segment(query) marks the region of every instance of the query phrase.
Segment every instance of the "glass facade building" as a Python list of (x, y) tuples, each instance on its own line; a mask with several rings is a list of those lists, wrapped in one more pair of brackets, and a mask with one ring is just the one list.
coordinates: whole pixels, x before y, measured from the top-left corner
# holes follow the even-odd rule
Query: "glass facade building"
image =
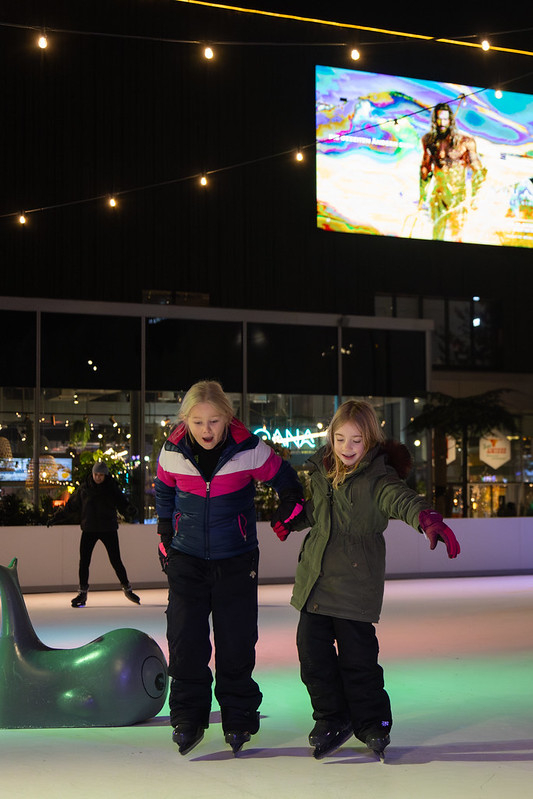
[[(322, 444), (328, 423), (340, 402), (349, 397), (365, 398), (374, 405), (387, 436), (406, 442), (416, 461), (409, 483), (421, 493), (433, 497), (433, 454), (430, 434), (417, 437), (407, 432), (408, 423), (421, 407), (431, 378), (434, 328), (432, 320), (392, 316), (361, 317), (141, 304), (124, 304), (0, 298), (2, 331), (0, 409), (0, 487), (3, 497), (13, 496), (43, 512), (65, 501), (88, 464), (101, 457), (111, 463), (138, 510), (138, 520), (149, 522), (155, 519), (154, 480), (158, 454), (176, 419), (181, 400), (192, 383), (205, 378), (219, 380), (232, 400), (235, 413), (252, 430), (283, 452), (306, 479), (305, 461)], [(469, 442), (469, 516), (487, 516), (531, 512), (533, 497), (532, 418), (520, 418), (521, 434), (508, 437), (509, 458), (495, 469), (480, 459), (478, 441)], [(461, 488), (461, 442), (448, 450), (446, 516), (463, 515)], [(273, 498), (264, 487), (258, 487), (258, 512), (266, 519)]]
[[(181, 400), (192, 382), (206, 378), (219, 380), (232, 400), (235, 413), (251, 430), (282, 449), (297, 469), (304, 469), (305, 460), (322, 443), (328, 423), (339, 403), (347, 396), (367, 397), (374, 404), (389, 437), (406, 440), (405, 426), (427, 386), (431, 322), (308, 314), (296, 314), (168, 306), (67, 302), (59, 300), (18, 300), (3, 298), (2, 322), (2, 387), (0, 391), (0, 486), (4, 497), (13, 494), (38, 508), (65, 502), (84, 465), (98, 457), (113, 461), (142, 521), (154, 520), (155, 514), (153, 482), (159, 450), (175, 422)], [(416, 481), (427, 488), (426, 445), (417, 448)]]

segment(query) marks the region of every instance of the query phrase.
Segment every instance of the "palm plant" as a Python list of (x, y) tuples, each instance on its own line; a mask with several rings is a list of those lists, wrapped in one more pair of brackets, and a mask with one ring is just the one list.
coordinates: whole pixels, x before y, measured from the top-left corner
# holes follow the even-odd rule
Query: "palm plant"
[(514, 434), (517, 429), (516, 419), (503, 403), (502, 396), (507, 389), (496, 389), (476, 395), (460, 398), (437, 392), (428, 394), (427, 400), (421, 413), (410, 422), (407, 429), (415, 435), (427, 430), (433, 430), (434, 436), (436, 505), (444, 494), (446, 486), (446, 454), (445, 435), (452, 435), (461, 441), (462, 455), (461, 471), (462, 479), (461, 493), (462, 499), (462, 517), (468, 517), (468, 444), (471, 439), (481, 437), (494, 430), (501, 429)]

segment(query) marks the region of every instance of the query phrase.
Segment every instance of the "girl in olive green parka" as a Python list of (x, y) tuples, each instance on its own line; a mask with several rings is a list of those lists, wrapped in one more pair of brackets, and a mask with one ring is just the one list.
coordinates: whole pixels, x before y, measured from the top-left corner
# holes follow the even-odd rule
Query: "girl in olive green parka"
[(455, 535), (425, 500), (403, 482), (411, 467), (411, 458), (404, 445), (385, 441), (378, 419), (370, 403), (349, 400), (340, 406), (329, 426), (326, 445), (311, 458), (311, 498), (300, 517), (287, 527), (287, 531), (312, 526), (301, 548), (291, 603), (300, 611), (297, 639), (302, 679), (309, 692), (316, 724), (308, 737), (316, 758), (321, 758), (337, 749), (353, 734), (382, 757), (392, 724), (390, 701), (384, 687), (383, 672), (378, 663), (378, 644), (373, 623), (379, 620), (383, 597), (385, 573), (385, 543), (383, 534), (390, 519), (399, 519), (425, 534), (433, 550), (440, 539), (445, 543), (450, 559), (461, 552)]

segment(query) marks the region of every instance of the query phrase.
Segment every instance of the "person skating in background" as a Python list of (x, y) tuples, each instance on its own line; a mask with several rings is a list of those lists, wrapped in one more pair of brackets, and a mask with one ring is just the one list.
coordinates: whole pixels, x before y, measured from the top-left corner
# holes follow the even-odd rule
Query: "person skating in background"
[(383, 671), (378, 662), (379, 648), (374, 626), (379, 619), (383, 599), (385, 572), (385, 542), (383, 534), (390, 519), (402, 520), (427, 536), (432, 550), (442, 540), (451, 559), (459, 555), (460, 547), (452, 531), (426, 500), (408, 487), (404, 480), (411, 468), (411, 457), (406, 447), (396, 442), (386, 441), (373, 407), (367, 402), (350, 400), (339, 407), (328, 429), (326, 445), (310, 458), (311, 498), (298, 518), (287, 524), (277, 521), (274, 527), (280, 538), (287, 536), (291, 530), (311, 527), (300, 552), (291, 602), (300, 612), (297, 640), (302, 679), (310, 695), (315, 725), (308, 738), (317, 760), (334, 751), (354, 735), (381, 757), (390, 740), (392, 716), (389, 698), (384, 686)]
[(209, 618), (211, 614), (214, 635), (216, 672), (215, 695), (220, 707), (224, 738), (236, 754), (259, 728), (259, 710), (262, 694), (252, 675), (255, 664), (255, 648), (258, 636), (258, 546), (254, 500), (256, 480), (270, 484), (281, 499), (274, 519), (285, 520), (301, 512), (303, 491), (294, 469), (234, 416), (230, 401), (217, 381), (201, 381), (190, 388), (180, 406), (178, 426), (171, 432), (160, 453), (156, 482), (156, 500), (160, 557), (169, 582), (169, 599), (167, 611), (167, 636), (169, 647), (169, 674), (172, 678), (169, 699), (172, 738), (184, 756), (200, 742), (209, 723), (212, 698), (211, 648)]
[(79, 520), (82, 531), (80, 542), (79, 577), (79, 594), (71, 600), (72, 607), (78, 608), (86, 606), (89, 584), (89, 569), (94, 547), (99, 540), (104, 544), (111, 564), (118, 578), (127, 599), (140, 605), (140, 598), (132, 590), (125, 567), (122, 561), (119, 544), (117, 510), (127, 521), (135, 517), (135, 510), (121, 490), (117, 481), (111, 476), (105, 462), (96, 462), (88, 476), (75, 490), (64, 507), (60, 509), (48, 520), (47, 527), (60, 523), (68, 523), (74, 517)]

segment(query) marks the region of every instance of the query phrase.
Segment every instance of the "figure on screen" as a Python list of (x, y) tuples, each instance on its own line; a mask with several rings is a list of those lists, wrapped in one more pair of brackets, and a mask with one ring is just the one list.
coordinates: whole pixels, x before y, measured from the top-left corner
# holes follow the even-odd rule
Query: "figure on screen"
[(486, 170), (481, 163), (474, 138), (458, 132), (453, 112), (447, 103), (439, 103), (433, 108), (431, 130), (422, 137), (423, 154), (420, 170), (420, 208), (429, 202), (429, 210), (433, 224), (433, 240), (444, 240), (461, 241), (461, 232), (469, 210), (486, 176)]

